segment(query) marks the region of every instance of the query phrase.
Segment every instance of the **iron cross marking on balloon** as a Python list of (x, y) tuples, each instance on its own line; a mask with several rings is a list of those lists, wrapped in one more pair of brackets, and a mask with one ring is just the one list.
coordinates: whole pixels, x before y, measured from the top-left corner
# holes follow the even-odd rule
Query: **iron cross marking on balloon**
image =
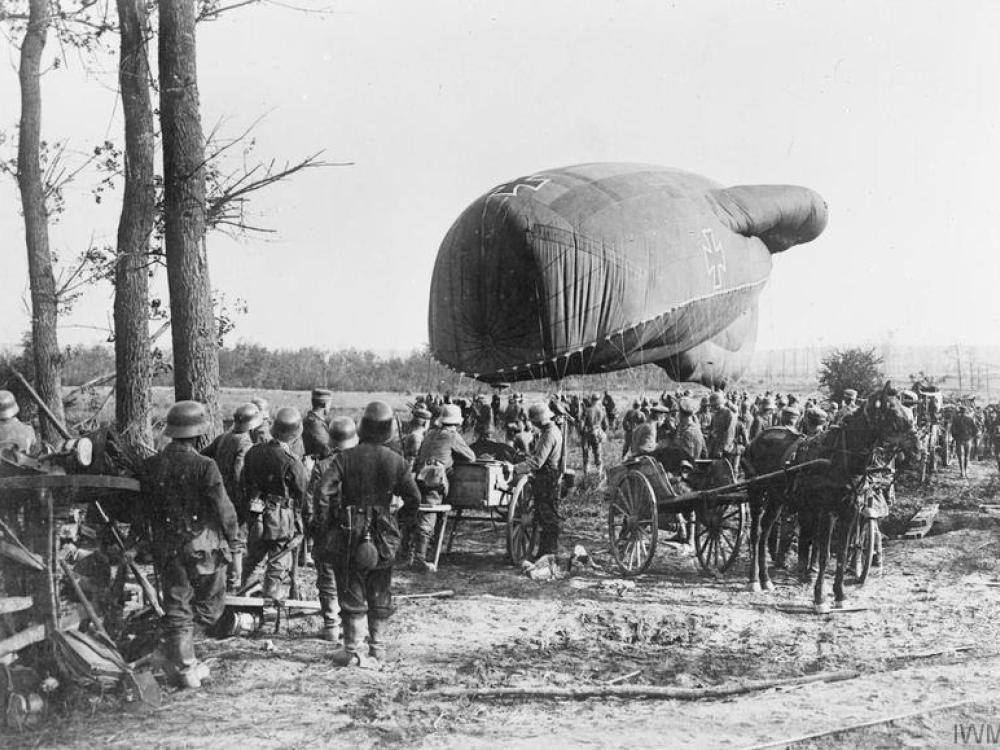
[(703, 232), (703, 247), (707, 268), (708, 275), (712, 281), (713, 289), (718, 289), (722, 287), (723, 281), (723, 275), (726, 270), (726, 264), (724, 250), (722, 246), (716, 239), (711, 229), (705, 229)]
[(489, 195), (489, 197), (510, 196), (516, 196), (519, 189), (524, 188), (536, 191), (550, 180), (547, 178), (531, 176), (522, 178), (497, 186)]

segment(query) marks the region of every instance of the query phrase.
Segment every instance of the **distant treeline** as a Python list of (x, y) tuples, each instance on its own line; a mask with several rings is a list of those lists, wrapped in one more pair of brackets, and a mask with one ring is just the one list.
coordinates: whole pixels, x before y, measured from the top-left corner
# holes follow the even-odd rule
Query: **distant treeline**
[[(461, 376), (435, 361), (424, 348), (401, 356), (381, 356), (370, 350), (349, 349), (326, 351), (311, 347), (294, 350), (270, 349), (258, 344), (241, 342), (219, 351), (220, 377), (222, 386), (260, 389), (305, 390), (320, 386), (342, 391), (451, 392), (456, 394), (490, 389), (470, 378)], [(604, 390), (657, 391), (674, 386), (662, 370), (652, 365), (606, 375), (566, 378), (561, 387), (567, 391)], [(113, 349), (108, 345), (76, 346), (65, 351), (62, 382), (69, 386), (80, 385), (114, 371)], [(550, 381), (527, 381), (513, 385), (517, 390), (532, 391), (555, 389)], [(163, 368), (154, 378), (154, 385), (172, 386), (171, 372)], [(169, 363), (170, 357), (167, 351), (161, 359)]]

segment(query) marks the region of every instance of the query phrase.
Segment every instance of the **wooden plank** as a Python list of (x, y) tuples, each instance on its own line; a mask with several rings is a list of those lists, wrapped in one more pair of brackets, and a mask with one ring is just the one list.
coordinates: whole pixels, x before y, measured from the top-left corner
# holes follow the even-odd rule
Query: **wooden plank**
[(44, 625), (34, 625), (6, 639), (0, 641), (0, 657), (16, 652), (32, 644), (45, 640), (46, 636), (46, 629)]
[(898, 539), (911, 540), (923, 538), (929, 532), (932, 527), (939, 510), (939, 504), (933, 503), (918, 510), (907, 523), (907, 527), (903, 534), (896, 537)]
[(23, 597), (8, 597), (0, 598), (0, 614), (3, 614), (15, 612), (30, 608), (33, 604), (33, 598), (29, 596)]
[(29, 551), (26, 551), (21, 547), (4, 540), (0, 539), (0, 555), (27, 567), (39, 571), (44, 571), (46, 568), (42, 557)]
[(105, 475), (72, 475), (39, 474), (19, 476), (0, 477), (0, 492), (13, 490), (64, 489), (85, 489), (120, 490), (136, 492), (140, 492), (140, 484), (138, 480), (124, 477)]
[[(262, 608), (266, 606), (276, 606), (276, 600), (269, 598), (227, 595), (225, 596), (225, 606), (244, 608)], [(288, 599), (283, 601), (283, 606), (287, 609), (299, 609), (320, 611), (320, 603), (317, 601)]]

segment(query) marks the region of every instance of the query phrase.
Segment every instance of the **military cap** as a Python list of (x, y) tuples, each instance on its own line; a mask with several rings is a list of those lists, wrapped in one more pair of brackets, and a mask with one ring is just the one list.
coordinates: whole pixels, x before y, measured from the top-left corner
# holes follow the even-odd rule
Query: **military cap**
[(9, 419), (13, 417), (19, 412), (19, 408), (13, 393), (6, 390), (0, 390), (0, 419)]
[(529, 420), (534, 423), (543, 426), (551, 421), (552, 415), (546, 403), (535, 403), (530, 406), (528, 412)]
[(286, 442), (290, 441), (302, 434), (302, 418), (298, 409), (291, 407), (281, 407), (276, 414), (271, 429), (272, 436), (277, 440)]
[(463, 420), (460, 407), (452, 404), (447, 404), (442, 409), (440, 417), (440, 423), (443, 425), (461, 425)]
[(311, 397), (314, 402), (321, 401), (328, 404), (333, 398), (333, 393), (331, 390), (323, 388), (314, 388), (311, 393)]
[(258, 427), (262, 424), (263, 419), (257, 407), (252, 403), (246, 403), (236, 408), (233, 415), (233, 433), (241, 433), (249, 431)]
[(817, 424), (826, 420), (828, 415), (824, 410), (814, 406), (807, 409), (804, 416), (812, 423)]
[(682, 397), (678, 403), (678, 408), (681, 413), (693, 414), (697, 411), (697, 407), (694, 401), (688, 397)]
[(664, 405), (657, 403), (651, 407), (651, 411), (655, 413), (662, 414), (669, 414), (671, 410)]
[(171, 438), (187, 438), (196, 437), (207, 433), (209, 425), (207, 412), (203, 404), (193, 401), (188, 400), (175, 403), (168, 412), (166, 419), (166, 426), (164, 430), (164, 436)]
[(415, 408), (412, 412), (413, 419), (430, 420), (432, 415), (428, 410), (421, 408)]

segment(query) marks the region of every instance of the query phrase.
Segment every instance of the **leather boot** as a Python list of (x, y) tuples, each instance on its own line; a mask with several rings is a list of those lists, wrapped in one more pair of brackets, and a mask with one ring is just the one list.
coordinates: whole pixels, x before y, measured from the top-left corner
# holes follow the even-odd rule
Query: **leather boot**
[(243, 552), (232, 552), (232, 559), (230, 563), (227, 575), (227, 592), (235, 592), (241, 587), (243, 575)]
[(336, 602), (335, 598), (323, 595), (319, 596), (321, 614), (323, 618), (323, 626), (320, 633), (320, 637), (324, 640), (335, 642), (338, 640), (339, 632), (339, 622), (335, 607)]
[(429, 539), (422, 529), (415, 533), (412, 540), (413, 548), (413, 559), (412, 568), (418, 572), (430, 572), (434, 570), (433, 564), (427, 564), (426, 557)]
[(387, 619), (373, 616), (370, 613), (368, 617), (369, 647), (368, 653), (370, 658), (376, 662), (365, 666), (377, 668), (380, 663), (385, 661), (386, 653), (385, 635)]
[(171, 634), (168, 641), (169, 651), (171, 660), (177, 669), (178, 684), (182, 688), (196, 689), (201, 687), (202, 683), (209, 678), (209, 670), (206, 664), (199, 663), (195, 655), (192, 633), (189, 631)]
[(361, 662), (361, 649), (363, 644), (366, 615), (346, 614), (341, 617), (341, 624), (343, 636), (343, 644), (333, 653), (331, 660), (334, 665), (342, 667), (351, 666), (359, 666)]

